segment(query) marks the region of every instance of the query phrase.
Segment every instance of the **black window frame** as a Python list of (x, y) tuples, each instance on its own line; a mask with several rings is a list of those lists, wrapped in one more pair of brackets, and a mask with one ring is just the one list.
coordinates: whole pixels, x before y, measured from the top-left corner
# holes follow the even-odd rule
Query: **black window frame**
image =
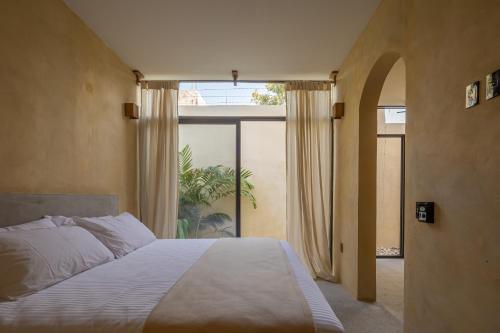
[(236, 158), (235, 168), (236, 182), (235, 209), (235, 214), (236, 236), (237, 238), (241, 237), (241, 158), (241, 122), (254, 121), (286, 121), (286, 117), (245, 116), (179, 116), (179, 125), (185, 124), (208, 125), (235, 125), (236, 135), (236, 152), (235, 150)]

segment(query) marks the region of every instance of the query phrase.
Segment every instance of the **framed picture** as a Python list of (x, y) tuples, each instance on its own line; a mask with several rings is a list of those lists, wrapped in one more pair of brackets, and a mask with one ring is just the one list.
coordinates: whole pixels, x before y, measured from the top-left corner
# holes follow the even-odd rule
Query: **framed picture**
[(491, 73), (486, 76), (486, 100), (487, 100), (491, 99), (500, 95), (500, 70), (498, 70), (492, 73)]
[(479, 81), (475, 81), (474, 83), (469, 84), (466, 88), (466, 108), (470, 108), (477, 105), (479, 102), (479, 87), (480, 83)]

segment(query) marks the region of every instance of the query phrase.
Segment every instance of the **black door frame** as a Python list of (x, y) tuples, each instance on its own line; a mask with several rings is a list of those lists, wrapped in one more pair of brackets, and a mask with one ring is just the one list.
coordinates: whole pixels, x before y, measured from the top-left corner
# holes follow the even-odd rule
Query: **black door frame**
[(390, 255), (388, 256), (381, 256), (377, 255), (376, 258), (404, 258), (404, 235), (405, 213), (405, 134), (377, 134), (377, 138), (399, 138), (401, 141), (401, 157), (400, 161), (401, 165), (400, 180), (400, 254), (395, 256)]
[(241, 237), (241, 180), (240, 176), (241, 172), (241, 122), (252, 121), (286, 121), (286, 117), (268, 117), (240, 116), (238, 117), (234, 116), (179, 116), (179, 125), (184, 124), (209, 125), (234, 125), (236, 131), (235, 135), (236, 141), (236, 152), (235, 150), (236, 158), (235, 169), (236, 181), (235, 210), (236, 237)]

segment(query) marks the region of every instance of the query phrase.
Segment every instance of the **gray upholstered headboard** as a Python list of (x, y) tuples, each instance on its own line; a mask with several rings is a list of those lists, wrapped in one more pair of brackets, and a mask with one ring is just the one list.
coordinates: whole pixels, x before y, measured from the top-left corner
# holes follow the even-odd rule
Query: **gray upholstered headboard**
[(45, 215), (80, 216), (92, 217), (118, 214), (118, 197), (114, 195), (87, 195), (65, 194), (22, 194), (0, 193), (0, 227), (19, 224), (38, 219)]

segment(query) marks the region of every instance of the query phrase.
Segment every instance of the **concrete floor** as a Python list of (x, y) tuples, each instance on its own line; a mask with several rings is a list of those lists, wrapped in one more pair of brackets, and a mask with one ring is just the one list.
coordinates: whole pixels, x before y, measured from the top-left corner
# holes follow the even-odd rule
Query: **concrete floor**
[(404, 259), (377, 259), (377, 302), (383, 306), (392, 314), (401, 321), (403, 320), (404, 298)]
[(403, 280), (404, 276), (403, 269), (403, 259), (377, 259), (377, 302), (373, 303), (367, 303), (358, 301), (341, 285), (318, 280), (317, 283), (334, 311), (343, 324), (347, 333), (401, 333), (403, 330)]

